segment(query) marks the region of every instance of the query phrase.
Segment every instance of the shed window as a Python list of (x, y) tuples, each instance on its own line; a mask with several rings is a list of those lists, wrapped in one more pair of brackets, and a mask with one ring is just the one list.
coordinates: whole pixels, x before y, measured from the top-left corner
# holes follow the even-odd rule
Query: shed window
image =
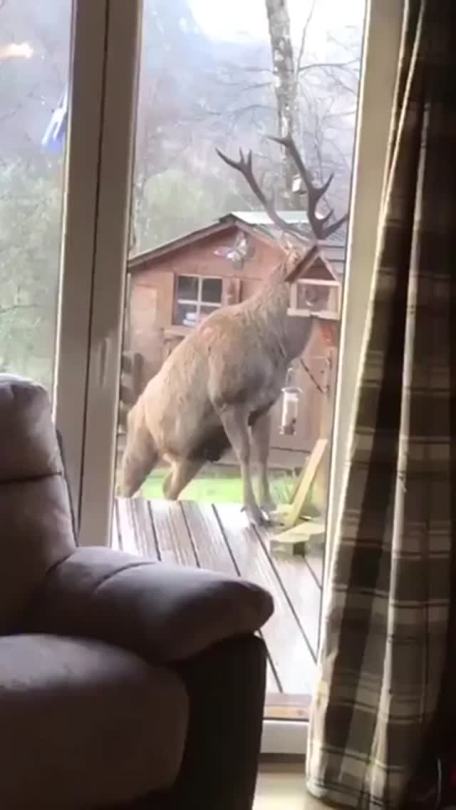
[(175, 315), (174, 320), (176, 325), (181, 325), (190, 327), (195, 326), (205, 317), (220, 307), (222, 303), (222, 278), (209, 278), (198, 276), (177, 276), (175, 303)]

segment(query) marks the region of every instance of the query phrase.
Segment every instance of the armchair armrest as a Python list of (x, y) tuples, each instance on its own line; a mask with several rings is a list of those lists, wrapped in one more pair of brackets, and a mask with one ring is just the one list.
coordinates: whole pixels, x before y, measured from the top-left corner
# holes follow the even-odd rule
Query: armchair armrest
[(273, 610), (272, 598), (267, 592), (250, 583), (204, 570), (170, 566), (141, 559), (124, 553), (98, 548), (80, 548), (48, 573), (29, 607), (22, 630), (88, 637), (112, 643), (135, 652), (148, 661), (159, 664), (182, 661), (221, 641), (255, 632), (267, 621)]

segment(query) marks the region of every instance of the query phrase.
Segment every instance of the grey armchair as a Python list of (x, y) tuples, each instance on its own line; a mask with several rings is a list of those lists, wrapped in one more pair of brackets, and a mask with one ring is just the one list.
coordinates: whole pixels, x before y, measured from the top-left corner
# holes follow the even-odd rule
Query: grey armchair
[(255, 633), (273, 612), (271, 596), (252, 584), (204, 571), (170, 567), (99, 547), (78, 548), (75, 542), (65, 475), (47, 396), (41, 387), (20, 379), (0, 375), (0, 501), (2, 566), (0, 576), (0, 807), (4, 810), (91, 810), (97, 808), (149, 808), (159, 810), (247, 810), (252, 806), (260, 738), (265, 684), (265, 648)]

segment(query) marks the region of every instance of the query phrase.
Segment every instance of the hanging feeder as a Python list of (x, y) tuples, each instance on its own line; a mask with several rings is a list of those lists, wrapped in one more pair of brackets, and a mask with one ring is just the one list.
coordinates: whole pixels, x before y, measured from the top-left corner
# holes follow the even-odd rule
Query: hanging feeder
[(288, 370), (285, 386), (282, 389), (282, 406), (280, 428), (280, 434), (290, 436), (295, 435), (299, 410), (299, 399), (302, 392), (300, 388), (292, 384), (294, 380), (294, 371), (291, 366)]

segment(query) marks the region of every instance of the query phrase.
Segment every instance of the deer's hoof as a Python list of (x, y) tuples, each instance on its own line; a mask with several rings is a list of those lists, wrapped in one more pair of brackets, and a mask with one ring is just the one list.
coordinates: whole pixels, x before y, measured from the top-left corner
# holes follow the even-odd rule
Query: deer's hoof
[(272, 524), (270, 518), (266, 511), (264, 511), (256, 505), (250, 505), (243, 508), (250, 524), (251, 525), (259, 527), (268, 525)]
[(260, 507), (260, 511), (267, 516), (267, 520), (271, 521), (271, 517), (276, 511), (276, 504), (270, 498), (261, 502)]

